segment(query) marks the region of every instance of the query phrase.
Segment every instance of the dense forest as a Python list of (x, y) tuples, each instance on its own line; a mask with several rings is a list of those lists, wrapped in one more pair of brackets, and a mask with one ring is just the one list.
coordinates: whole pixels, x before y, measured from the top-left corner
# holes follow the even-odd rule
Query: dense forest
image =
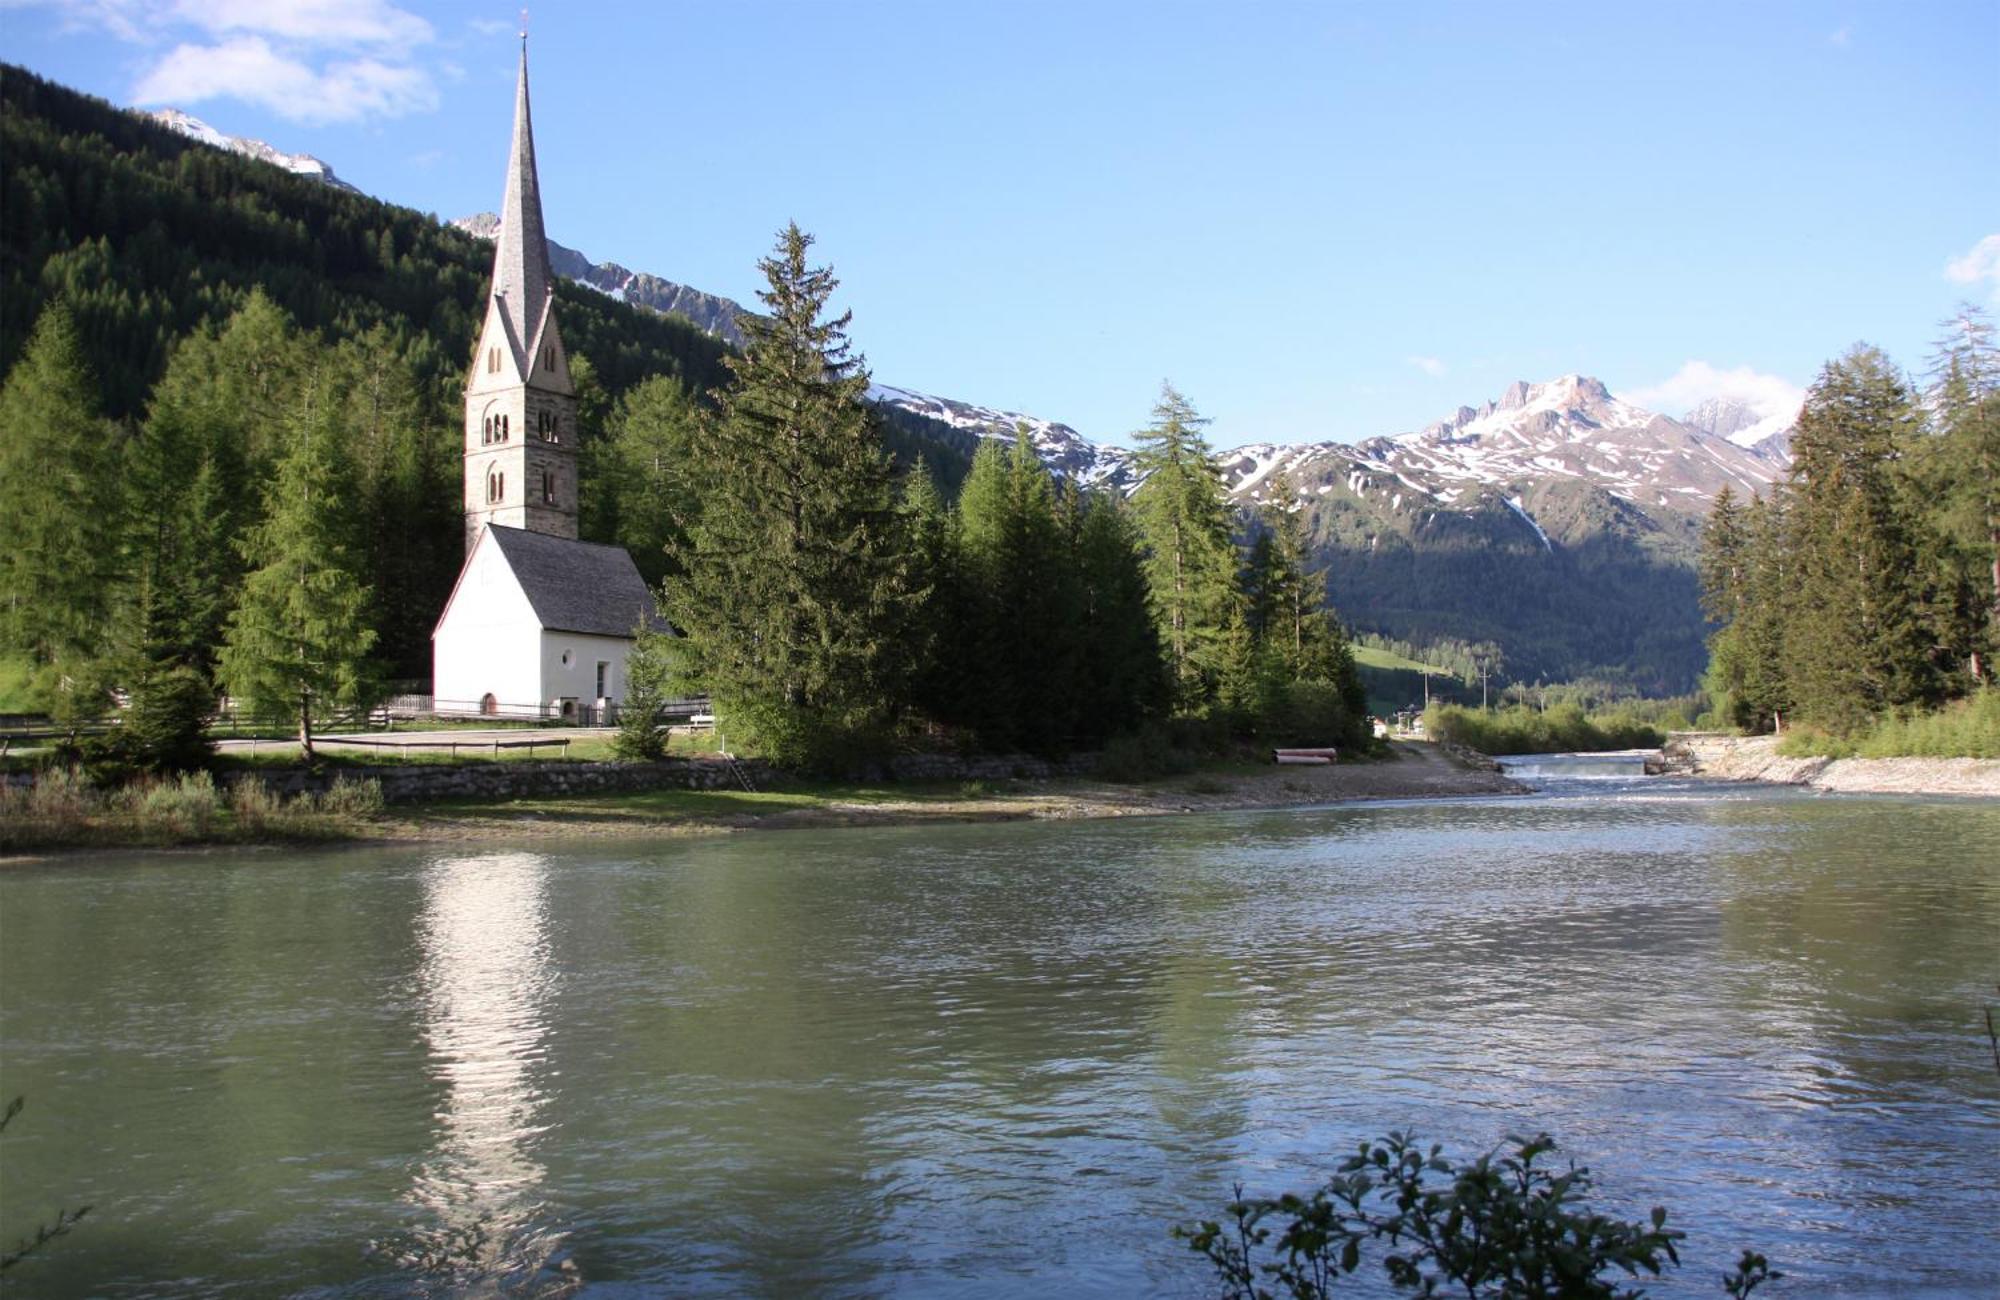
[[(428, 218), (189, 142), (141, 119), (10, 68), (0, 82), (0, 148), (5, 154), (0, 481), (19, 508), (0, 521), (0, 652), (28, 668), (30, 693), (48, 711), (78, 718), (125, 700), (128, 735), (164, 735), (210, 708), (218, 690), (301, 723), (427, 674), (429, 631), (461, 560), (459, 398), (491, 249)], [(832, 767), (912, 741), (1060, 753), (1185, 718), (1218, 735), (1272, 735), (1304, 725), (1322, 742), (1366, 740), (1364, 703), (1343, 630), (1325, 609), (1326, 576), (1310, 568), (1296, 500), (1267, 514), (1246, 547), (1194, 408), (1169, 389), (1141, 445), (1148, 481), (1134, 499), (1086, 496), (1051, 476), (1024, 442), (989, 441), (865, 401), (867, 376), (840, 319), (824, 318), (832, 272), (805, 264), (809, 237), (792, 228), (766, 263), (765, 317), (745, 317), (743, 353), (677, 322), (564, 283), (557, 292), (580, 394), (582, 533), (630, 549), (684, 635), (650, 648), (656, 685), (711, 692), (777, 758)], [(147, 761), (187, 757), (170, 743)]]
[(1970, 308), (1951, 322), (1933, 360), (1927, 387), (1913, 382), (1876, 349), (1862, 346), (1827, 364), (1809, 392), (1792, 441), (1793, 472), (1769, 494), (1743, 503), (1727, 491), (1718, 497), (1703, 532), (1702, 575), (1705, 603), (1716, 628), (1706, 686), (1730, 721), (1756, 731), (1781, 729), (1800, 721), (1841, 735), (1965, 696), (1991, 684), (2000, 638), (2000, 353), (1984, 316)]
[[(429, 675), (428, 627), (448, 592), (462, 553), (458, 512), (460, 392), (483, 312), (492, 247), (428, 216), (196, 143), (141, 117), (8, 66), (0, 71), (0, 375), (13, 371), (46, 307), (63, 304), (112, 457), (100, 468), (142, 499), (160, 500), (154, 478), (196, 468), (168, 426), (186, 422), (189, 403), (205, 402), (235, 421), (240, 465), (219, 474), (214, 490), (239, 514), (272, 469), (271, 442), (316, 376), (353, 403), (349, 504), (376, 524), (367, 540), (378, 661), (393, 680)], [(607, 450), (625, 393), (645, 382), (666, 383), (697, 403), (726, 381), (728, 346), (681, 320), (624, 304), (564, 280), (556, 284), (565, 339), (580, 361), (584, 536), (630, 545), (654, 578), (653, 548), (633, 545), (634, 511), (619, 504), (623, 478)], [(901, 464), (921, 458), (948, 491), (969, 469), (973, 436), (898, 409), (870, 408)], [(235, 516), (204, 544), (227, 554), (244, 519)], [(83, 568), (103, 571), (108, 555)]]

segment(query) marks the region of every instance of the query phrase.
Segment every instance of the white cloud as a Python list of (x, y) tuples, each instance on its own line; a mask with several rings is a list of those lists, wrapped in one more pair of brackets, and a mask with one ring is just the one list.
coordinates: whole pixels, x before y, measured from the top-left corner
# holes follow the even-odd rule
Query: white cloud
[(1852, 37), (1852, 28), (1851, 23), (1838, 28), (1828, 35), (1826, 43), (1839, 48), (1845, 48), (1850, 45)]
[(1989, 281), (1992, 285), (1994, 298), (2000, 302), (2000, 232), (1982, 238), (1965, 255), (1950, 260), (1945, 269), (1945, 276), (1954, 283), (1974, 285)]
[(1419, 369), (1432, 378), (1440, 378), (1448, 372), (1445, 361), (1435, 357), (1415, 355), (1406, 358), (1406, 363)]
[(347, 122), (435, 110), (440, 101), (433, 73), (417, 52), (437, 39), (431, 22), (388, 0), (67, 0), (0, 0), (5, 7), (50, 7), (60, 12), (67, 29), (106, 33), (121, 41), (167, 51), (144, 58), (132, 96), (136, 104), (193, 104), (213, 99), (238, 99), (301, 123)]
[(212, 33), (223, 35), (238, 33), (267, 36), (306, 45), (343, 47), (372, 46), (405, 47), (428, 43), (434, 35), (430, 22), (380, 0), (179, 0), (174, 11), (179, 18)]
[(188, 104), (229, 97), (254, 104), (289, 120), (310, 124), (354, 121), (436, 110), (439, 92), (424, 69), (368, 57), (329, 62), (317, 68), (279, 51), (263, 38), (250, 35), (211, 46), (179, 45), (146, 74), (134, 91), (135, 102), (143, 104)]
[(470, 27), (481, 36), (494, 36), (513, 29), (515, 25), (503, 19), (487, 18), (476, 18), (468, 20)]
[(1659, 384), (1618, 394), (1621, 398), (1645, 408), (1677, 418), (1702, 402), (1715, 398), (1731, 398), (1745, 403), (1763, 420), (1790, 420), (1796, 416), (1805, 396), (1803, 389), (1779, 376), (1760, 373), (1746, 366), (1723, 370), (1704, 361), (1695, 360), (1685, 363), (1674, 375)]

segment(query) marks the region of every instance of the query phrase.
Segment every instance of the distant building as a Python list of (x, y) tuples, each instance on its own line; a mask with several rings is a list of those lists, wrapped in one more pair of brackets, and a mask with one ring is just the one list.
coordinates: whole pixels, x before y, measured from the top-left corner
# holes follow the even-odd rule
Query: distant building
[(532, 139), (526, 49), (524, 38), (509, 162), (488, 309), (465, 390), (464, 495), (466, 562), (434, 632), (434, 707), (439, 711), (514, 717), (574, 717), (614, 707), (625, 696), (627, 660), (640, 624), (664, 628), (654, 601), (626, 550), (578, 541), (577, 400), (557, 322)]

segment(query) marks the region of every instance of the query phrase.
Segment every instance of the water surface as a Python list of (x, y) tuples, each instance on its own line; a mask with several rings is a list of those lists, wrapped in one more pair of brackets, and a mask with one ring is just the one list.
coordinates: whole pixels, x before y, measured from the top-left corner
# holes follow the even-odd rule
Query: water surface
[(61, 1204), (97, 1206), (81, 1228), (16, 1273), (25, 1295), (510, 1293), (831, 1295), (1207, 1294), (1206, 1272), (1165, 1230), (1220, 1207), (1238, 1180), (1255, 1192), (1306, 1187), (1359, 1139), (1410, 1126), (1463, 1152), (1545, 1128), (1598, 1174), (1608, 1207), (1633, 1216), (1660, 1202), (1691, 1235), (1675, 1294), (1705, 1294), (1741, 1245), (1766, 1249), (1802, 1294), (1975, 1294), (2000, 1276), (2000, 1090), (1980, 1016), (2000, 977), (2000, 805), (1812, 797), (1781, 790), (1594, 781), (1536, 798), (1069, 823), (749, 834), (705, 840), (536, 843), (520, 850), (415, 848), (127, 855), (0, 874), (0, 1092), (29, 1102), (0, 1145), (0, 1236), (10, 1242)]

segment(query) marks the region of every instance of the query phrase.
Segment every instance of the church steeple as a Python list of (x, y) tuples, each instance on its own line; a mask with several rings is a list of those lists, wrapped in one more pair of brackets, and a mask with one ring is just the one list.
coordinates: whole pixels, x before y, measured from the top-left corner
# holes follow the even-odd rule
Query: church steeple
[(526, 44), (523, 38), (513, 129), (488, 308), (466, 387), (464, 504), (468, 553), (487, 523), (499, 524), (573, 539), (577, 537), (576, 397), (554, 312), (554, 279), (549, 265), (531, 124)]
[(552, 291), (532, 132), (526, 38), (522, 40), (511, 146), (494, 263), (493, 296), (499, 302), (518, 357), (527, 358), (535, 348)]

